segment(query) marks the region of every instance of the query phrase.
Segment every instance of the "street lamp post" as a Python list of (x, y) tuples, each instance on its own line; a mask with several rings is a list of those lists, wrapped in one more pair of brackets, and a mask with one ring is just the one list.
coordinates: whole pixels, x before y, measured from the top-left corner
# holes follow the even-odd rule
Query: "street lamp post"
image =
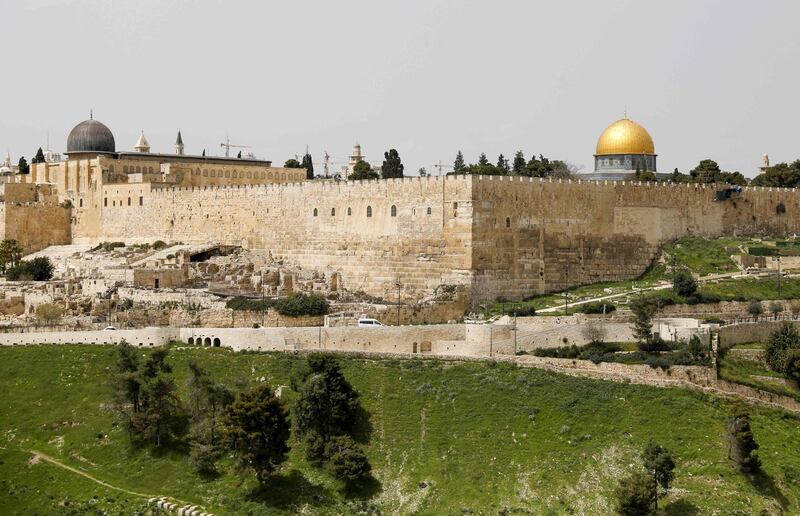
[(400, 284), (399, 280), (400, 279), (396, 280), (395, 286), (397, 289), (397, 324), (399, 327), (400, 323), (400, 296), (401, 282)]

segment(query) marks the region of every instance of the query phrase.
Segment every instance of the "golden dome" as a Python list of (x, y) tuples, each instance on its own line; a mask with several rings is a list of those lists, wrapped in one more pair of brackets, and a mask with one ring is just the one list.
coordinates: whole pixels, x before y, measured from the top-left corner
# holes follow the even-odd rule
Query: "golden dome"
[(605, 129), (598, 140), (596, 148), (596, 155), (644, 154), (655, 154), (654, 144), (652, 139), (647, 130), (640, 125), (627, 118), (623, 118), (615, 122)]

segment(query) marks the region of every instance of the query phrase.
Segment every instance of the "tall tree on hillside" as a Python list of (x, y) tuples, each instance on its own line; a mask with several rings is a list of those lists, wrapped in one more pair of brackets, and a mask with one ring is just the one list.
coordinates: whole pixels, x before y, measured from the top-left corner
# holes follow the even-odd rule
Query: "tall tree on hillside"
[(526, 161), (522, 150), (518, 150), (515, 154), (512, 165), (512, 172), (517, 175), (522, 174), (526, 164)]
[(759, 446), (755, 440), (750, 424), (749, 414), (746, 407), (739, 403), (735, 408), (732, 416), (727, 423), (728, 453), (728, 458), (735, 461), (741, 472), (750, 473), (757, 472), (760, 468), (761, 463), (757, 453)]
[(462, 172), (466, 166), (462, 152), (459, 150), (455, 159), (453, 167), (455, 173)]
[(617, 500), (617, 513), (623, 516), (650, 516), (656, 514), (655, 510), (656, 490), (654, 484), (649, 476), (641, 471), (637, 471), (628, 476), (621, 479), (615, 491), (615, 496)]
[(239, 394), (234, 402), (226, 408), (223, 418), (222, 443), (234, 454), (238, 469), (254, 469), (258, 483), (264, 484), (270, 475), (286, 460), (289, 449), (290, 425), (287, 409), (268, 384), (260, 384), (255, 387)]
[(487, 157), (485, 153), (481, 153), (479, 157), (478, 164), (480, 166), (484, 166), (489, 165), (489, 162)]
[(396, 149), (391, 149), (384, 153), (384, 160), (381, 169), (381, 174), (383, 179), (394, 178), (402, 178), (404, 174), (404, 165), (403, 165)]
[(634, 315), (634, 321), (632, 325), (632, 332), (635, 339), (640, 346), (649, 344), (652, 338), (652, 315), (653, 309), (649, 304), (641, 301), (633, 302), (631, 308)]
[(314, 169), (312, 157), (309, 153), (306, 153), (302, 159), (301, 167), (306, 169), (306, 179), (314, 179)]
[(650, 441), (647, 446), (642, 455), (645, 468), (651, 476), (653, 481), (655, 494), (654, 503), (657, 512), (658, 507), (658, 486), (662, 487), (667, 492), (674, 477), (675, 462), (670, 451), (662, 446)]
[(305, 378), (293, 380), (300, 384), (298, 396), (294, 410), (295, 427), (298, 435), (306, 444), (306, 452), (310, 459), (319, 459), (324, 453), (325, 446), (332, 437), (346, 434), (353, 429), (359, 407), (358, 394), (344, 377), (338, 362), (332, 357), (325, 355), (311, 355), (308, 360), (309, 369), (304, 373)]

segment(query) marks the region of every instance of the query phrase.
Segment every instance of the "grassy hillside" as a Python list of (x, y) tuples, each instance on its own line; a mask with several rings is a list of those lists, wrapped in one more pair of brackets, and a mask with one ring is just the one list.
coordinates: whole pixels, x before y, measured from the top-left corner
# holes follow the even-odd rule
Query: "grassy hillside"
[[(378, 482), (359, 493), (345, 493), (329, 475), (312, 468), (295, 449), (287, 465), (266, 490), (258, 491), (252, 478), (235, 476), (228, 470), (217, 480), (205, 481), (191, 472), (181, 451), (152, 452), (130, 448), (125, 433), (113, 426), (108, 407), (107, 371), (113, 362), (113, 348), (80, 346), (0, 348), (0, 514), (83, 514), (93, 509), (125, 514), (144, 508), (144, 498), (108, 488), (46, 462), (29, 463), (34, 449), (110, 484), (137, 493), (168, 496), (202, 505), (217, 514), (236, 514), (389, 512), (430, 514), (497, 513), (504, 510), (540, 514), (608, 514), (615, 480), (637, 462), (640, 449), (652, 437), (673, 450), (677, 458), (677, 480), (666, 505), (668, 514), (740, 514), (794, 512), (800, 507), (800, 435), (797, 419), (773, 410), (753, 409), (753, 425), (767, 476), (754, 482), (736, 472), (726, 458), (724, 422), (730, 408), (727, 403), (689, 390), (670, 390), (589, 380), (504, 365), (426, 361), (342, 359), (344, 372), (363, 396), (362, 403), (371, 416), (371, 438), (367, 449)], [(170, 360), (183, 385), (186, 378), (186, 362), (193, 358), (231, 386), (251, 384), (263, 378), (275, 385), (288, 385), (289, 374), (302, 358), (279, 354), (235, 354), (223, 349), (173, 350)], [(286, 398), (294, 395), (285, 387)]]

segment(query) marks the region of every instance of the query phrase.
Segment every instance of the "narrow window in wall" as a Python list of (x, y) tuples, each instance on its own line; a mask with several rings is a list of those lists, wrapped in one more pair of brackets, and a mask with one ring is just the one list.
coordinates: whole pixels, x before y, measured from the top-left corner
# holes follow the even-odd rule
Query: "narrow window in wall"
[(453, 202), (453, 208), (454, 210), (457, 209), (458, 205), (457, 202)]
[(107, 207), (107, 198), (104, 198), (104, 207)]
[(396, 205), (392, 205), (390, 209), (390, 213), (391, 217), (396, 217), (397, 215), (397, 209)]
[(507, 217), (506, 220), (506, 228), (510, 228), (511, 223), (510, 218)]
[(331, 211), (331, 216), (335, 216), (336, 212), (335, 208), (332, 208)]
[(427, 207), (427, 215), (431, 215), (432, 213), (432, 209), (431, 207)]
[(79, 207), (83, 207), (83, 200), (81, 197), (79, 200)]
[(347, 215), (350, 216), (352, 215), (352, 210), (349, 206), (347, 209)]
[(371, 206), (368, 206), (367, 209), (367, 216), (368, 218), (372, 217), (372, 210)]
[(139, 198), (139, 205), (142, 206), (143, 204), (143, 198), (141, 195)]
[(315, 208), (313, 210), (313, 216), (316, 217), (318, 216), (318, 210), (319, 209)]
[(131, 199), (129, 196), (127, 199), (127, 205), (130, 206), (131, 206)]

